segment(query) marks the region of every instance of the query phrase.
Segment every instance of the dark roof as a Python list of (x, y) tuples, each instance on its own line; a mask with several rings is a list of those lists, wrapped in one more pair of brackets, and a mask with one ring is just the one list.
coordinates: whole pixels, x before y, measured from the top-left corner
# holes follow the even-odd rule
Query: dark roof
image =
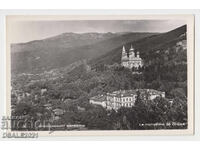
[(158, 94), (162, 94), (163, 92), (152, 89), (137, 89), (135, 90), (123, 90), (115, 91), (111, 93), (107, 93), (107, 95), (110, 95), (118, 97), (129, 97), (135, 95), (137, 95), (138, 90), (140, 93), (141, 94), (146, 94), (147, 93), (153, 95)]

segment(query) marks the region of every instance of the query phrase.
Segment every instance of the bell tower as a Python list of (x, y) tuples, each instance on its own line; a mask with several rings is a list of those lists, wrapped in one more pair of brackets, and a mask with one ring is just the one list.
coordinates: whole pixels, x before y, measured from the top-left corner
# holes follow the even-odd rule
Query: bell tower
[(124, 46), (123, 45), (122, 51), (121, 64), (122, 66), (127, 67), (128, 63), (128, 58), (127, 53)]
[(123, 45), (122, 52), (122, 60), (126, 59), (127, 58), (127, 54), (124, 46)]
[(129, 58), (130, 60), (134, 59), (135, 55), (134, 49), (131, 44), (131, 47), (129, 51)]
[(137, 58), (140, 58), (140, 55), (138, 50), (137, 54)]

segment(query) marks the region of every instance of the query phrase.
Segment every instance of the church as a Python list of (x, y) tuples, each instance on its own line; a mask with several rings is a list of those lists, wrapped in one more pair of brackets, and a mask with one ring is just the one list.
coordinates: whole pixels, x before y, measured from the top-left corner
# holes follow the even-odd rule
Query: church
[(132, 44), (128, 52), (126, 51), (125, 46), (123, 46), (122, 51), (121, 65), (127, 68), (132, 69), (133, 67), (137, 69), (138, 69), (138, 68), (143, 66), (143, 62), (141, 58), (140, 57), (139, 52), (135, 52), (135, 50), (132, 46)]

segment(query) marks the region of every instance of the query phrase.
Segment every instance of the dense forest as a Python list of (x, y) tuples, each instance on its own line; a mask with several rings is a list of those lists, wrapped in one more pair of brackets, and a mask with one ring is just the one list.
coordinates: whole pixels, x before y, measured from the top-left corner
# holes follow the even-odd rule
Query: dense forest
[[(16, 109), (12, 114), (17, 116), (24, 115), (29, 118), (37, 120), (40, 119), (51, 120), (51, 112), (44, 107), (44, 104), (51, 103), (54, 109), (59, 108), (65, 110), (65, 112), (60, 119), (52, 123), (57, 124), (78, 124), (76, 123), (84, 124), (89, 129), (137, 129), (172, 128), (179, 128), (179, 126), (167, 126), (166, 124), (170, 122), (176, 122), (187, 123), (187, 99), (184, 91), (185, 89), (178, 85), (177, 79), (174, 78), (172, 83), (162, 81), (159, 77), (148, 82), (145, 82), (145, 78), (149, 71), (144, 69), (143, 74), (132, 74), (131, 70), (115, 65), (103, 71), (87, 71), (83, 65), (65, 75), (64, 79), (59, 79), (52, 81), (36, 83), (24, 89), (26, 92), (33, 93), (30, 95), (38, 95), (39, 97), (33, 101), (34, 97), (26, 98), (16, 105)], [(122, 108), (116, 112), (114, 111), (108, 111), (100, 106), (94, 106), (89, 103), (89, 97), (100, 94), (105, 94), (112, 91), (122, 89), (137, 89), (139, 88), (149, 88), (163, 90), (167, 92), (167, 98), (157, 99), (147, 103), (138, 97), (135, 106), (129, 109), (127, 108)], [(156, 122), (165, 124), (164, 126), (158, 127), (149, 126), (148, 128), (139, 125), (146, 123), (158, 123)], [(40, 89), (44, 88), (47, 89), (46, 95), (40, 96)], [(84, 108), (84, 111), (80, 111), (78, 107)], [(173, 103), (170, 101), (173, 97)], [(38, 116), (39, 113), (44, 115)], [(185, 124), (183, 128), (187, 128)], [(16, 97), (13, 97), (13, 102)]]

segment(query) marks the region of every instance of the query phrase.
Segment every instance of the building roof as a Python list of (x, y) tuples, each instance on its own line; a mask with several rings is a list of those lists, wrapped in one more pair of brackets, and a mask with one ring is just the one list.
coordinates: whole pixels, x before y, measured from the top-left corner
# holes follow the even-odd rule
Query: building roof
[(122, 58), (122, 62), (126, 62), (130, 60), (129, 59), (127, 56), (126, 58)]
[(53, 110), (56, 115), (60, 115), (64, 114), (64, 110), (58, 108)]
[(118, 97), (129, 97), (135, 95), (136, 95), (136, 90), (118, 90), (120, 91), (115, 91), (111, 93), (107, 93), (108, 95), (112, 95)]
[(138, 59), (138, 57), (134, 57), (134, 58), (129, 59), (129, 61), (141, 61), (143, 60), (139, 57)]
[(101, 102), (106, 101), (106, 96), (104, 95), (96, 95), (98, 96), (91, 97), (90, 100)]
[(126, 52), (125, 47), (124, 45), (122, 49), (123, 49), (123, 52)]
[(139, 90), (140, 94), (146, 94), (147, 93), (151, 95), (159, 95), (165, 92), (158, 91), (153, 89), (137, 89), (135, 90), (123, 90), (115, 91), (111, 93), (107, 93), (107, 95), (110, 95), (118, 97), (130, 97), (134, 95), (137, 95), (137, 93)]
[(133, 49), (132, 45), (131, 43), (131, 47), (129, 51), (134, 51), (134, 47)]

